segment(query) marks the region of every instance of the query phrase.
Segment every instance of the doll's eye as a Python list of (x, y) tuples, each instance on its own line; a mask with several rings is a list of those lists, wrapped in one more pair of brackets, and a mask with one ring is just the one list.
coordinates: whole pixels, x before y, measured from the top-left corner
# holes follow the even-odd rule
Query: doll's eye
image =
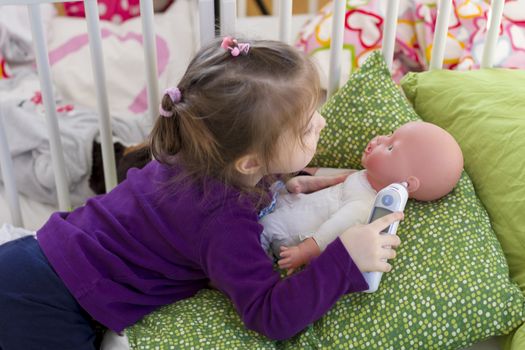
[(392, 151), (393, 147), (393, 145), (389, 145), (391, 146), (388, 146), (387, 150), (388, 148), (388, 151)]

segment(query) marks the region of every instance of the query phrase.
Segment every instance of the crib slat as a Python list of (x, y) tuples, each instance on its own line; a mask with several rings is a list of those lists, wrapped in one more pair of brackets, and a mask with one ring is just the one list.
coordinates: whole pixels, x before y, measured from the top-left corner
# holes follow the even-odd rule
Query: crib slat
[(329, 98), (338, 90), (340, 83), (342, 54), (343, 50), (344, 26), (346, 0), (334, 0), (333, 7), (332, 30), (332, 38), (330, 48), (330, 61), (327, 93)]
[(140, 0), (140, 8), (143, 36), (143, 43), (144, 57), (146, 65), (147, 88), (148, 96), (148, 113), (152, 126), (158, 115), (158, 107), (160, 102), (159, 95), (159, 90), (157, 60), (157, 54), (156, 39), (154, 25), (154, 11), (153, 0)]
[(490, 12), (489, 17), (488, 29), (485, 42), (483, 49), (481, 68), (489, 68), (493, 66), (494, 62), (494, 57), (496, 49), (502, 17), (504, 5), (504, 0), (492, 0), (491, 4), (491, 8)]
[(96, 88), (97, 101), (99, 116), (99, 123), (101, 142), (106, 193), (115, 187), (117, 183), (115, 157), (112, 141), (112, 131), (110, 119), (109, 106), (107, 93), (106, 82), (100, 27), (98, 5), (96, 0), (84, 0), (84, 4), (90, 45), (91, 60)]
[(50, 67), (49, 63), (42, 19), (39, 5), (28, 5), (28, 8), (35, 51), (37, 67), (42, 91), (42, 97), (44, 105), (46, 122), (48, 129), (50, 140), (50, 148), (57, 192), (59, 208), (63, 212), (71, 209), (71, 205), (68, 188), (68, 184), (59, 129), (56, 111), (56, 106), (51, 81)]
[(279, 15), (280, 1), (281, 0), (272, 0), (272, 14), (273, 16), (277, 16)]
[(205, 45), (215, 37), (215, 25), (214, 4), (214, 0), (199, 0), (198, 4), (199, 6), (199, 19), (200, 41), (200, 46)]
[(13, 164), (9, 150), (3, 122), (3, 115), (0, 114), (0, 167), (2, 174), (2, 178), (9, 208), (11, 216), (12, 225), (19, 227), (24, 227), (23, 222), (16, 183), (13, 168)]
[(430, 70), (437, 69), (441, 69), (443, 64), (445, 49), (446, 41), (448, 33), (448, 27), (452, 4), (452, 0), (440, 0), (438, 4), (438, 11), (437, 20), (434, 32), (434, 37), (433, 44), (431, 52), (431, 59), (429, 68)]
[(389, 69), (393, 68), (392, 67), (393, 58), (395, 45), (396, 35), (397, 20), (399, 7), (399, 0), (389, 0), (387, 3), (387, 9), (384, 28), (383, 29), (382, 52), (385, 60)]
[(236, 0), (220, 0), (220, 20), (221, 34), (222, 36), (229, 35), (235, 36), (236, 24)]
[(292, 0), (281, 0), (279, 10), (279, 37), (280, 41), (290, 44), (292, 40), (291, 36), (292, 26)]
[(238, 11), (237, 14), (239, 18), (248, 16), (247, 15), (247, 0), (238, 0), (237, 3), (238, 7)]
[(309, 0), (308, 5), (309, 12), (310, 14), (314, 14), (317, 13), (318, 9), (318, 0)]

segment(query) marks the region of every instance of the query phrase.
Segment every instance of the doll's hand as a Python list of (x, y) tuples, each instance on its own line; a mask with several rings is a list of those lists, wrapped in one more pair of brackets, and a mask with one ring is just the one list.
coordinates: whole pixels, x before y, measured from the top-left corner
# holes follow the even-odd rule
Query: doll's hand
[(393, 268), (386, 260), (395, 258), (396, 254), (394, 249), (398, 247), (400, 243), (400, 238), (396, 235), (381, 234), (380, 232), (391, 224), (403, 218), (403, 212), (398, 212), (389, 214), (378, 219), (367, 225), (357, 225), (350, 228), (345, 231), (340, 235), (340, 239), (355, 263), (361, 272), (369, 272), (373, 271), (382, 272), (388, 272)]
[(339, 174), (341, 175), (331, 176), (309, 176), (307, 175), (294, 177), (287, 181), (286, 185), (286, 189), (291, 193), (309, 193), (324, 189), (325, 188), (336, 185), (344, 181), (348, 177), (350, 173)]
[(287, 269), (287, 275), (291, 274), (298, 268), (304, 264), (304, 258), (302, 253), (298, 246), (287, 247), (282, 245), (280, 248), (280, 259), (278, 262), (279, 267), (282, 269)]
[(281, 246), (280, 251), (280, 256), (281, 258), (278, 263), (281, 269), (287, 269), (287, 274), (289, 275), (299, 267), (308, 263), (314, 258), (320, 254), (320, 249), (318, 245), (315, 240), (311, 236), (300, 243), (296, 246), (289, 247)]

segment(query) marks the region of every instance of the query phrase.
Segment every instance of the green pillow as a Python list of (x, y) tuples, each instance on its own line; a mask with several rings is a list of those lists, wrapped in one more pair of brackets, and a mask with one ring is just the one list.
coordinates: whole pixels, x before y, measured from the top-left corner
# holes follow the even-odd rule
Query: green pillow
[[(465, 157), (465, 168), (471, 177), (477, 193), (488, 213), (509, 265), (510, 277), (518, 284), (525, 296), (525, 221), (522, 216), (525, 210), (525, 202), (522, 198), (525, 194), (525, 160), (522, 154), (525, 144), (525, 71), (505, 69), (485, 69), (473, 71), (435, 71), (407, 75), (402, 82), (402, 86), (407, 96), (423, 119), (438, 124), (453, 134), (460, 144)], [(521, 326), (521, 338), (512, 340), (512, 349), (522, 349), (515, 346), (518, 341), (525, 345), (525, 331)]]
[[(506, 262), (485, 211), (478, 199), (468, 176), (464, 174), (453, 192), (439, 201), (424, 203), (410, 200), (405, 211), (405, 219), (397, 230), (402, 242), (390, 273), (384, 274), (379, 290), (374, 294), (356, 293), (345, 296), (320, 320), (289, 341), (273, 342), (262, 336), (245, 329), (229, 300), (218, 291), (204, 290), (194, 297), (163, 308), (147, 317), (126, 331), (133, 349), (211, 348), (218, 349), (403, 349), (458, 349), (493, 335), (506, 334), (523, 322), (525, 300), (518, 287), (509, 281)], [(361, 154), (369, 139), (376, 134), (388, 132), (407, 122), (418, 118), (393, 82), (380, 53), (373, 53), (342, 89), (326, 103), (322, 112), (327, 119), (328, 125), (322, 135), (315, 163), (322, 166), (358, 168)]]
[(424, 120), (434, 123), (448, 130), (457, 140), (461, 146), (465, 157), (465, 168), (473, 181), (477, 194), (485, 206), (504, 252), (509, 266), (511, 278), (519, 284), (521, 290), (525, 293), (525, 159), (525, 71), (505, 69), (486, 69), (473, 71), (434, 71), (417, 74), (409, 74), (402, 82), (403, 89), (418, 113)]

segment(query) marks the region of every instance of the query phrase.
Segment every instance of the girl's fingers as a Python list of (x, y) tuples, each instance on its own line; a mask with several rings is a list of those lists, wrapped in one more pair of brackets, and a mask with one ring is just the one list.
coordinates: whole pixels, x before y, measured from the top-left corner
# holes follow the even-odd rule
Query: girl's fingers
[(392, 269), (392, 265), (386, 262), (380, 262), (378, 266), (379, 266), (379, 272), (390, 272)]
[(386, 248), (397, 248), (401, 243), (399, 236), (395, 235), (383, 235), (382, 238), (382, 246)]
[(395, 222), (398, 221), (402, 220), (404, 216), (403, 212), (396, 212), (384, 216), (376, 220), (369, 224), (369, 225), (374, 231), (379, 232), (383, 230)]
[(397, 255), (396, 251), (392, 249), (383, 249), (383, 254), (381, 256), (382, 258), (387, 259), (394, 259)]

